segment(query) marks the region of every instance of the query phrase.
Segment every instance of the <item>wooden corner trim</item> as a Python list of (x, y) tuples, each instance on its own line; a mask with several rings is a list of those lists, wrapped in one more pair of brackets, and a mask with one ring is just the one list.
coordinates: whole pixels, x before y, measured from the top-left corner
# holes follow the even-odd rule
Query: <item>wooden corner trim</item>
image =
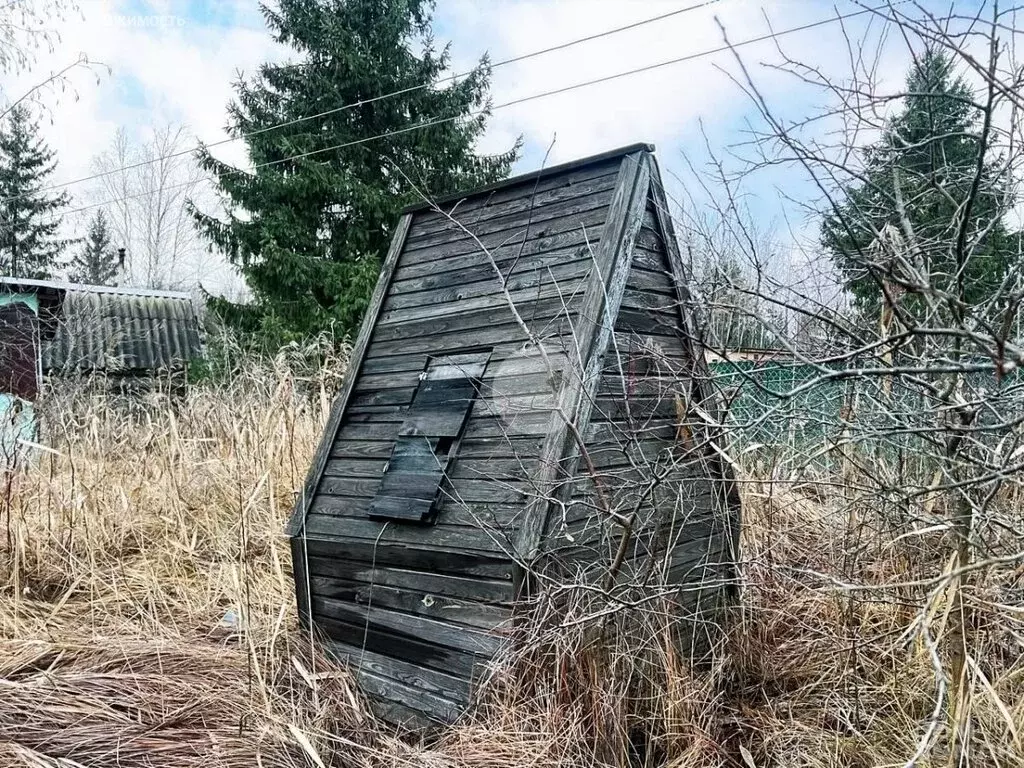
[[(710, 390), (711, 376), (698, 332), (690, 312), (692, 297), (688, 283), (689, 274), (683, 261), (667, 204), (667, 200), (659, 168), (653, 156), (648, 156), (651, 173), (650, 193), (655, 206), (656, 220), (661, 231), (674, 284), (684, 342), (693, 361), (695, 375), (694, 384), (698, 398), (706, 409), (717, 417), (717, 408), (713, 408), (713, 394)], [(731, 467), (717, 454), (710, 459), (724, 483), (723, 495), (726, 507), (734, 513), (732, 537), (738, 549), (739, 523), (741, 513), (738, 487)], [(711, 435), (712, 439), (718, 439), (718, 435)]]
[(572, 433), (562, 414), (567, 414), (579, 432), (589, 420), (593, 392), (598, 385), (596, 371), (600, 364), (600, 357), (610, 338), (625, 288), (635, 242), (650, 192), (649, 150), (642, 149), (623, 158), (615, 191), (595, 258), (597, 277), (592, 280), (582, 301), (579, 321), (582, 369), (565, 376), (557, 399), (559, 410), (552, 415), (552, 423), (541, 451), (541, 463), (538, 484), (542, 491), (526, 509), (523, 522), (516, 540), (516, 553), (523, 565), (528, 566), (538, 555), (550, 507), (549, 499), (558, 484), (561, 461), (575, 449)]

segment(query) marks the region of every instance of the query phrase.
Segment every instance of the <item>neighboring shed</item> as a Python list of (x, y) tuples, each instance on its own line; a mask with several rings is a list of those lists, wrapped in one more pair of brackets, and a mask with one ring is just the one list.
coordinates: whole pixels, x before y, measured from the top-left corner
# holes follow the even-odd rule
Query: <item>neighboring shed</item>
[[(739, 510), (731, 478), (698, 411), (713, 412), (713, 398), (689, 309), (682, 264), (652, 147), (636, 145), (496, 184), (432, 206), (411, 207), (401, 218), (354, 348), (350, 368), (289, 525), (300, 619), (325, 633), (330, 651), (350, 661), (363, 687), (388, 719), (451, 721), (471, 700), (472, 686), (496, 651), (516, 600), (536, 583), (527, 574), (541, 568), (553, 579), (625, 580), (639, 567), (657, 583), (672, 585), (679, 614), (696, 622), (700, 612), (715, 610), (735, 570)], [(626, 549), (619, 553), (623, 528), (610, 512), (637, 512)]]
[(189, 362), (202, 356), (199, 321), (190, 294), (179, 292), (55, 283), (65, 291), (62, 317), (53, 340), (43, 346), (42, 367), (45, 375), (93, 374), (100, 373), (121, 378), (135, 378), (185, 370)]

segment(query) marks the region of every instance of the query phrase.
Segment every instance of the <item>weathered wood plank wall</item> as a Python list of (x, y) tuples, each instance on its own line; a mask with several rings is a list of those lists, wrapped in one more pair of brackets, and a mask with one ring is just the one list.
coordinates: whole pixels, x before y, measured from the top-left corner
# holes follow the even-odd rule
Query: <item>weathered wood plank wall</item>
[[(728, 550), (718, 523), (725, 505), (712, 475), (722, 470), (695, 460), (678, 462), (650, 494), (644, 488), (650, 465), (665, 466), (666, 447), (686, 443), (679, 428), (679, 402), (711, 403), (691, 375), (698, 361), (683, 305), (688, 298), (650, 147), (638, 146), (448, 202), (408, 213), (402, 219), (354, 351), (352, 364), (290, 527), (299, 612), (329, 636), (328, 648), (351, 661), (365, 690), (390, 720), (450, 720), (468, 701), (472, 686), (501, 643), (505, 624), (540, 553), (599, 569), (614, 558), (616, 528), (602, 515), (578, 448), (577, 430), (617, 507), (642, 509), (624, 571), (661, 553), (665, 580), (694, 584), (699, 570)], [(401, 429), (409, 426), (409, 409), (430, 356), (469, 351), (489, 349), (489, 363), (458, 439), (456, 458), (443, 484), (434, 526), (369, 517)], [(548, 354), (549, 367), (535, 349), (538, 338)], [(432, 413), (418, 413), (416, 425), (431, 423)], [(656, 348), (658, 362), (640, 352)], [(422, 480), (410, 475), (405, 490)]]
[(592, 477), (584, 462), (579, 462), (566, 513), (548, 518), (546, 550), (559, 568), (585, 567), (596, 581), (603, 580), (619, 549), (622, 527), (608, 517), (597, 496), (596, 483), (601, 485), (615, 513), (635, 516), (634, 530), (619, 575), (620, 581), (650, 570), (653, 558), (658, 581), (681, 585), (678, 603), (683, 612), (696, 611), (698, 602), (714, 597), (691, 586), (722, 580), (718, 564), (731, 560), (728, 534), (731, 512), (722, 501), (721, 480), (714, 477), (719, 467), (708, 465), (708, 447), (701, 447), (701, 428), (689, 405), (704, 396), (697, 391), (693, 353), (675, 284), (676, 279), (653, 197), (633, 251), (633, 259), (615, 326), (615, 334), (607, 348), (586, 437), (586, 448), (597, 475)]
[[(617, 183), (621, 157), (567, 174), (523, 183), (469, 199), (449, 210), (458, 223), (433, 210), (413, 214), (350, 389), (322, 463), (322, 475), (312, 493), (305, 520), (304, 564), (308, 575), (308, 597), (316, 625), (328, 634), (333, 650), (355, 662), (364, 688), (387, 697), (393, 716), (426, 713), (443, 721), (466, 702), (473, 678), (498, 647), (501, 635), (493, 631), (509, 616), (514, 597), (515, 530), (529, 500), (537, 495), (540, 448), (548, 430), (562, 367), (574, 353), (573, 334)], [(466, 426), (435, 526), (426, 527), (376, 521), (366, 517), (428, 356), (484, 345), (493, 347), (490, 363)], [(531, 331), (544, 339), (556, 369), (553, 377), (523, 350), (527, 337), (509, 306), (502, 282)]]

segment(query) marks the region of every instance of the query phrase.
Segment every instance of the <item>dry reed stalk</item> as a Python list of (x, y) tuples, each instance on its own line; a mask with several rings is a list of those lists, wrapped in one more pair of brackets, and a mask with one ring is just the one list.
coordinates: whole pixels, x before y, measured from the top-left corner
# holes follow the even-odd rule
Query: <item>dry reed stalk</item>
[[(644, 610), (607, 612), (601, 597), (580, 589), (537, 602), (497, 664), (478, 709), (427, 744), (405, 743), (366, 711), (348, 674), (321, 657), (296, 630), (289, 557), (281, 529), (308, 466), (337, 378), (337, 367), (304, 375), (281, 359), (273, 367), (253, 367), (228, 385), (192, 389), (183, 400), (126, 404), (78, 393), (53, 399), (46, 413), (50, 452), (12, 479), (11, 542), (0, 563), (0, 764), (36, 768), (135, 765), (192, 766), (401, 766), (461, 768), (634, 765), (858, 768), (871, 765), (901, 765), (913, 754), (934, 707), (936, 680), (925, 638), (940, 636), (948, 598), (934, 584), (898, 586), (942, 571), (932, 533), (897, 540), (878, 519), (861, 533), (857, 564), (863, 590), (844, 587), (846, 495), (821, 489), (745, 483), (743, 608), (718, 667), (697, 673), (671, 649), (672, 622), (655, 600), (642, 601)], [(1024, 765), (1023, 571), (1017, 561), (990, 568), (982, 585), (965, 595), (979, 616), (970, 714), (976, 765)], [(1004, 525), (1020, 518), (1017, 496), (1006, 495)], [(865, 526), (873, 519), (866, 508), (857, 520)], [(856, 665), (846, 651), (857, 646)]]

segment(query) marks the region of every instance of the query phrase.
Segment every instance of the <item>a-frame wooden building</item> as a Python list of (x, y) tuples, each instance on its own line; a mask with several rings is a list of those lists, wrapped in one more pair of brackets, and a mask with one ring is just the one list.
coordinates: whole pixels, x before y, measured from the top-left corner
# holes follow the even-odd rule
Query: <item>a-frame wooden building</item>
[(694, 330), (683, 268), (652, 146), (635, 145), (512, 179), (444, 201), (408, 209), (401, 217), (305, 487), (289, 524), (300, 619), (324, 633), (330, 650), (351, 662), (364, 689), (390, 719), (450, 721), (469, 703), (473, 684), (499, 647), (512, 610), (533, 569), (603, 584), (630, 578), (640, 565), (662, 585), (678, 586), (677, 610), (695, 620), (705, 607), (717, 605), (734, 571), (739, 511), (730, 477), (708, 425), (714, 399)]

